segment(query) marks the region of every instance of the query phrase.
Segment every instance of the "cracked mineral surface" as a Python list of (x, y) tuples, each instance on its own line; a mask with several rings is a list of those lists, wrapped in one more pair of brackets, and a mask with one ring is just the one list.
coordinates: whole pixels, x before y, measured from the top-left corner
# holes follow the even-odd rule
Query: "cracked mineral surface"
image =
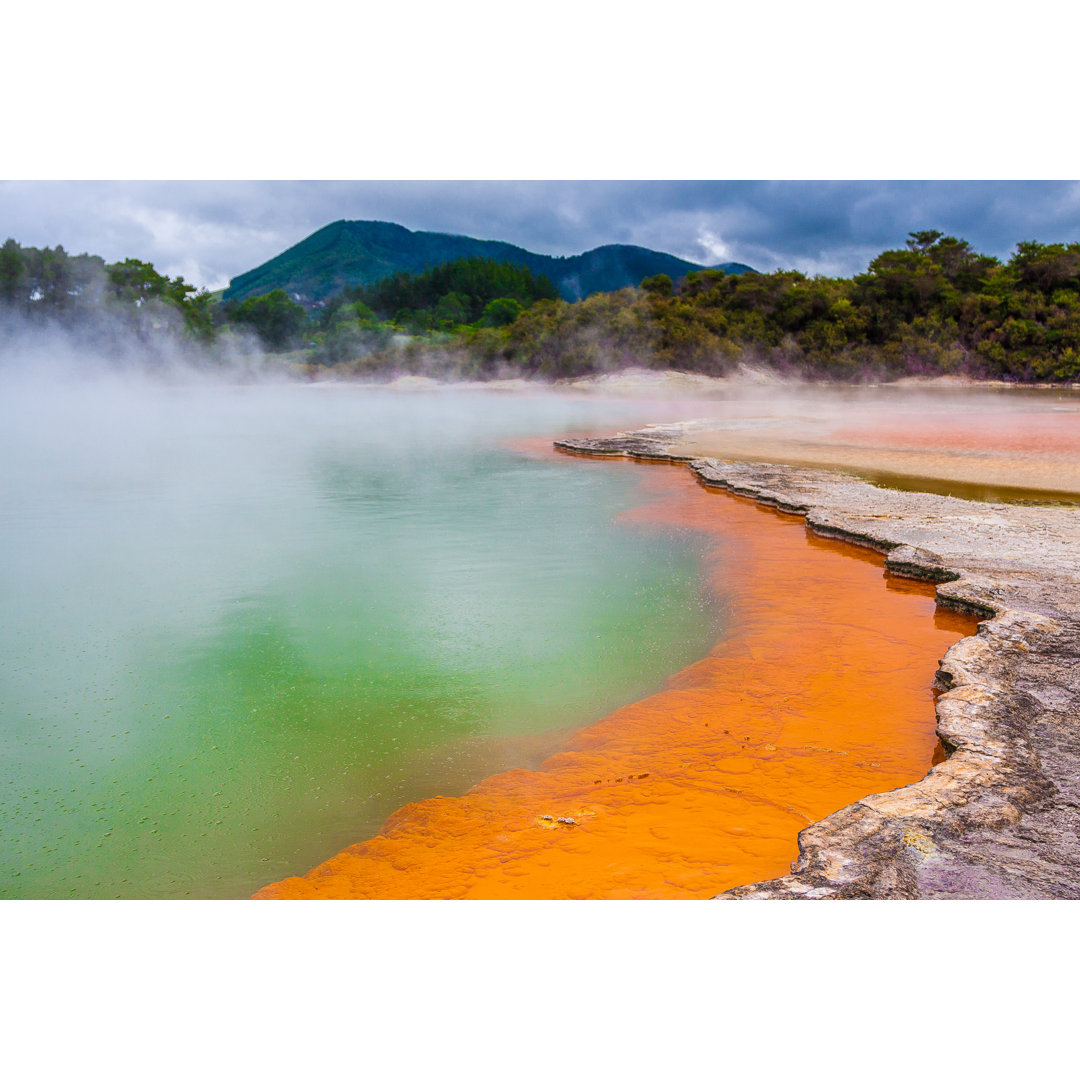
[[(807, 899), (826, 898), (1079, 898), (1080, 890), (1080, 512), (1075, 507), (1002, 505), (916, 492), (883, 489), (839, 473), (780, 465), (695, 458), (688, 463), (701, 482), (804, 517), (812, 532), (882, 551), (892, 573), (936, 582), (938, 604), (978, 614), (979, 632), (954, 644), (940, 661), (937, 724), (949, 756), (917, 783), (863, 798), (801, 831), (798, 857), (788, 875), (732, 889), (717, 898)], [(686, 426), (632, 432), (609, 439), (567, 439), (555, 445), (573, 453), (686, 461)]]

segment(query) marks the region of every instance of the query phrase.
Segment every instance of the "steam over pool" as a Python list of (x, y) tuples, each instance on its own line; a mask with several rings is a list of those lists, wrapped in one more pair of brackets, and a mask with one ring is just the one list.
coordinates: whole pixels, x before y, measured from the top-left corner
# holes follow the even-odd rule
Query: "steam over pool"
[(695, 538), (619, 526), (613, 519), (636, 501), (637, 471), (531, 458), (500, 444), (506, 438), (632, 426), (648, 419), (648, 403), (459, 391), (406, 394), (352, 387), (165, 385), (139, 379), (100, 378), (77, 383), (7, 384), (0, 400), (0, 578), (4, 615), (0, 628), (0, 895), (8, 897), (233, 897), (308, 867), (375, 831), (387, 813), (413, 798), (461, 792), (491, 771), (538, 761), (557, 744), (550, 733), (585, 723), (660, 686), (665, 676), (706, 651), (717, 632), (718, 613), (699, 593)]

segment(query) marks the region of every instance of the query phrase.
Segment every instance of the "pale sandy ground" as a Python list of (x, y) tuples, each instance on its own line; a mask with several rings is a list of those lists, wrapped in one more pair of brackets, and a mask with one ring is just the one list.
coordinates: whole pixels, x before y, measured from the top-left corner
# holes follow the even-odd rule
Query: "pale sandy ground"
[(560, 393), (632, 400), (657, 424), (681, 427), (682, 435), (671, 448), (674, 453), (744, 462), (766, 462), (828, 468), (854, 473), (878, 483), (970, 498), (998, 500), (1080, 500), (1080, 386), (1023, 388), (997, 383), (974, 383), (959, 377), (915, 378), (876, 386), (848, 387), (800, 384), (743, 364), (733, 377), (719, 379), (697, 374), (630, 369), (611, 374), (551, 383), (519, 379), (448, 383), (420, 376), (403, 376), (380, 388), (404, 392)]
[(723, 380), (672, 373), (631, 372), (568, 383), (568, 390), (618, 396), (696, 399), (698, 419), (679, 424), (684, 433), (671, 448), (675, 453), (737, 461), (759, 461), (852, 470), (872, 479), (924, 487), (964, 497), (1080, 496), (1080, 391), (1073, 388), (1019, 389), (1000, 385), (968, 384), (959, 379), (917, 380), (872, 387), (826, 387), (784, 382), (747, 368), (736, 378)]

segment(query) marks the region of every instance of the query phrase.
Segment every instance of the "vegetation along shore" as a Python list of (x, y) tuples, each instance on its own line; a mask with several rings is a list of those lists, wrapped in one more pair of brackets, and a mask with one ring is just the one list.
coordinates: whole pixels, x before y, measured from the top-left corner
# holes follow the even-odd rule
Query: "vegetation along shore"
[(560, 285), (536, 266), (548, 265), (499, 249), (497, 258), (475, 253), (415, 269), (378, 273), (403, 263), (393, 251), (356, 262), (355, 247), (305, 253), (303, 243), (290, 251), (285, 282), (303, 281), (304, 259), (318, 261), (320, 287), (305, 294), (278, 287), (253, 295), (254, 283), (278, 280), (268, 273), (240, 275), (245, 287), (212, 294), (133, 258), (110, 264), (97, 256), (21, 246), (9, 238), (0, 249), (0, 307), (33, 321), (49, 320), (84, 335), (106, 336), (100, 316), (116, 316), (146, 341), (171, 335), (203, 350), (209, 363), (227, 345), (254, 339), (284, 371), (382, 379), (413, 373), (441, 378), (566, 378), (606, 372), (632, 365), (724, 376), (747, 362), (788, 377), (849, 383), (940, 375), (1019, 382), (1067, 383), (1080, 379), (1080, 243), (1020, 242), (1007, 262), (979, 253), (963, 240), (926, 229), (911, 233), (904, 247), (882, 252), (853, 278), (809, 277), (797, 271), (758, 272), (737, 264), (694, 269), (691, 263), (633, 280), (633, 272), (674, 258), (640, 248), (614, 256), (600, 248), (577, 269), (603, 264), (593, 283), (608, 286), (568, 299), (567, 268), (552, 259)]

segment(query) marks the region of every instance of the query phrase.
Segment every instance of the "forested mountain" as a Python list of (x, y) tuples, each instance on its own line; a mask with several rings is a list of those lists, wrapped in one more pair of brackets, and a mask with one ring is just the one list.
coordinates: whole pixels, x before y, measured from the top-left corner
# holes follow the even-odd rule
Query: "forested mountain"
[[(528, 268), (534, 274), (549, 277), (563, 299), (576, 300), (597, 293), (636, 285), (646, 276), (665, 273), (676, 280), (705, 267), (670, 255), (631, 245), (608, 245), (574, 256), (557, 257), (533, 253), (512, 244), (441, 233), (413, 231), (391, 222), (339, 220), (321, 229), (268, 262), (231, 280), (223, 299), (237, 301), (282, 289), (308, 307), (323, 303), (349, 287), (366, 286), (398, 272), (414, 273), (466, 257), (478, 257)], [(724, 263), (719, 268), (734, 274), (752, 270), (741, 263)]]

